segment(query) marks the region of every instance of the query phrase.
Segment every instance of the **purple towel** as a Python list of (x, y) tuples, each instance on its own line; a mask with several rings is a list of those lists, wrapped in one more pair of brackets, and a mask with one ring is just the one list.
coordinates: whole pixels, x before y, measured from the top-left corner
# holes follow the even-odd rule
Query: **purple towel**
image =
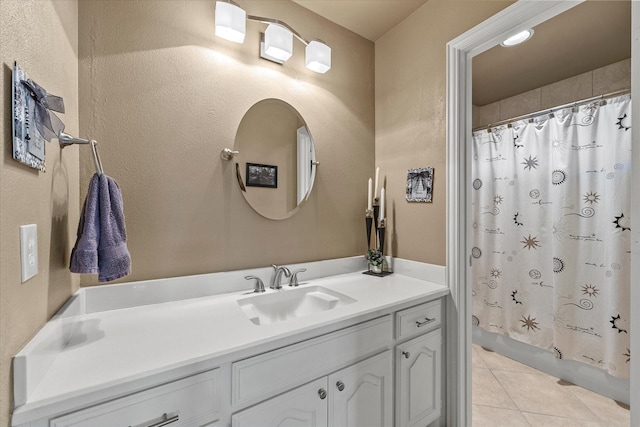
[(70, 271), (75, 273), (98, 274), (98, 281), (103, 282), (112, 281), (130, 274), (131, 259), (126, 244), (126, 234), (121, 191), (117, 183), (111, 178), (103, 174), (96, 174), (91, 179), (80, 220), (77, 240), (71, 254)]

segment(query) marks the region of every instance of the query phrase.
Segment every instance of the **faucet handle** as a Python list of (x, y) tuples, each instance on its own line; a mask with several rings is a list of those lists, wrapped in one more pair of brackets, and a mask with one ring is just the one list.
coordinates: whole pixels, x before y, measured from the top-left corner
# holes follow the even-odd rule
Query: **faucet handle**
[(265, 289), (263, 281), (258, 277), (249, 275), (250, 276), (245, 276), (246, 281), (247, 280), (252, 280), (252, 279), (256, 280), (254, 287), (254, 293), (260, 293), (265, 292)]
[(307, 271), (306, 268), (301, 268), (303, 269), (296, 270), (291, 273), (291, 277), (290, 279), (289, 286), (296, 287), (299, 285), (298, 279), (297, 276), (298, 273), (306, 272)]

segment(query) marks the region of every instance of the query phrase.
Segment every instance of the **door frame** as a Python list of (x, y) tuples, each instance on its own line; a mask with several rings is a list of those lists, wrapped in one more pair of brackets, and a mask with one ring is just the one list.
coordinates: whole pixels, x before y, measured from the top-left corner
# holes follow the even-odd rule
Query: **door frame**
[[(494, 46), (512, 34), (535, 26), (579, 4), (584, 0), (570, 1), (532, 1), (520, 0), (451, 41), (447, 45), (447, 242), (446, 280), (451, 292), (450, 308), (447, 312), (447, 387), (447, 415), (448, 425), (471, 426), (471, 288), (468, 284), (470, 273), (470, 245), (471, 227), (469, 215), (471, 205), (470, 180), (471, 162), (469, 144), (472, 131), (472, 58)], [(631, 283), (640, 283), (640, 227), (637, 215), (632, 215), (632, 260)], [(632, 52), (640, 52), (640, 3), (632, 1)], [(640, 55), (632, 56), (632, 99), (640, 100)], [(640, 168), (632, 168), (632, 212), (640, 212), (640, 191), (634, 191), (634, 183), (640, 183)], [(640, 371), (640, 358), (631, 361), (631, 396), (637, 396), (640, 391), (640, 381), (634, 381)], [(640, 131), (632, 134), (633, 160), (640, 166)], [(640, 341), (637, 333), (631, 335), (631, 354), (640, 354)], [(632, 127), (640, 128), (640, 107), (632, 111)], [(631, 287), (631, 300), (640, 301), (640, 287)], [(640, 324), (640, 312), (631, 310), (631, 324)], [(634, 410), (631, 425), (640, 425), (640, 411)]]

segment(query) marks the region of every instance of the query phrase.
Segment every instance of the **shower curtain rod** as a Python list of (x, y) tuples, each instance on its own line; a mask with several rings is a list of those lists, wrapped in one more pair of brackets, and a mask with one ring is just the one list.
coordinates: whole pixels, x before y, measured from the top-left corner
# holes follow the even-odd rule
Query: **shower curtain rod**
[(537, 117), (547, 114), (551, 114), (555, 111), (561, 110), (570, 107), (575, 107), (595, 101), (600, 100), (604, 100), (613, 97), (630, 93), (630, 88), (619, 90), (577, 101), (551, 108), (503, 120), (476, 128), (472, 129), (472, 133), (480, 130), (487, 129), (490, 133), (492, 128), (506, 124), (510, 125), (512, 123), (516, 121), (528, 119), (531, 120)]

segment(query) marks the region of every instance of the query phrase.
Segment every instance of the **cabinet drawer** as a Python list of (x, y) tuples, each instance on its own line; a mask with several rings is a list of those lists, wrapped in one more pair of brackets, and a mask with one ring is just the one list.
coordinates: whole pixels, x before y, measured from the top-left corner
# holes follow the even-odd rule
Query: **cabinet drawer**
[(220, 393), (219, 368), (160, 386), (103, 404), (79, 411), (51, 420), (50, 427), (106, 427), (123, 426), (140, 427), (169, 425), (173, 427), (184, 426), (201, 426), (213, 422), (218, 418), (220, 409)]
[(413, 336), (433, 329), (440, 326), (441, 322), (441, 302), (438, 298), (438, 300), (426, 303), (403, 310), (396, 313), (396, 339), (399, 340)]
[(351, 362), (388, 346), (392, 343), (392, 321), (390, 315), (306, 341), (233, 363), (232, 368), (232, 405), (241, 405), (255, 403), (262, 399), (290, 389), (340, 368)]

